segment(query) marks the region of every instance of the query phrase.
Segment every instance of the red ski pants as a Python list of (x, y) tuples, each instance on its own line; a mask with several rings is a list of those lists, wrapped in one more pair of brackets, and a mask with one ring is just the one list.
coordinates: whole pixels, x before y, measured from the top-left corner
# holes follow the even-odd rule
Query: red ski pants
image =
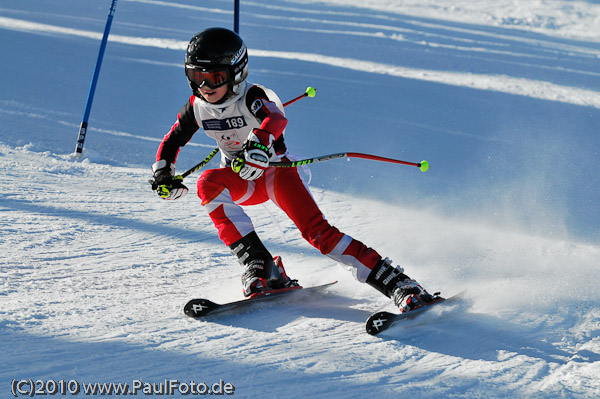
[(308, 188), (301, 179), (296, 168), (279, 168), (271, 167), (256, 181), (248, 181), (241, 178), (229, 168), (213, 169), (205, 171), (197, 182), (198, 195), (218, 231), (219, 238), (228, 246), (234, 243), (254, 230), (251, 220), (240, 206), (255, 205), (271, 200), (290, 217), (306, 240), (323, 254), (347, 266), (359, 281), (364, 282), (371, 270), (382, 257), (375, 251), (340, 231), (335, 227), (329, 224), (315, 202)]

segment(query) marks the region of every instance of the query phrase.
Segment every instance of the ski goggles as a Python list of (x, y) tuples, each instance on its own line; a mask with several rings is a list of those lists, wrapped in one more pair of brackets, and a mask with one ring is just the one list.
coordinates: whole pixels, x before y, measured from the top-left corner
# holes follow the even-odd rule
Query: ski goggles
[(186, 75), (188, 79), (200, 87), (202, 87), (205, 85), (212, 89), (215, 89), (224, 85), (229, 81), (229, 74), (228, 70), (223, 70), (208, 72), (186, 67)]

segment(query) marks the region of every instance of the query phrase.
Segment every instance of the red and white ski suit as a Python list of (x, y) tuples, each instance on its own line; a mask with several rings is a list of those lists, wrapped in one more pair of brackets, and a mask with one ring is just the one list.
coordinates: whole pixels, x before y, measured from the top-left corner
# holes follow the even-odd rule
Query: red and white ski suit
[(306, 240), (323, 254), (347, 266), (359, 281), (365, 282), (372, 268), (382, 259), (378, 253), (329, 224), (315, 202), (308, 188), (301, 179), (296, 168), (267, 168), (261, 177), (253, 181), (244, 180), (226, 164), (242, 149), (244, 141), (254, 129), (260, 129), (256, 135), (272, 134), (275, 139), (273, 160), (285, 159), (284, 129), (287, 123), (280, 100), (271, 90), (244, 82), (241, 86), (237, 95), (222, 104), (210, 104), (194, 95), (182, 108), (175, 123), (160, 145), (156, 157), (157, 161), (163, 159), (170, 163), (175, 163), (180, 147), (188, 142), (201, 125), (208, 136), (216, 140), (222, 154), (222, 168), (206, 170), (197, 181), (198, 195), (218, 231), (219, 237), (228, 247), (253, 231), (253, 224), (241, 206), (260, 204), (271, 200), (290, 217)]

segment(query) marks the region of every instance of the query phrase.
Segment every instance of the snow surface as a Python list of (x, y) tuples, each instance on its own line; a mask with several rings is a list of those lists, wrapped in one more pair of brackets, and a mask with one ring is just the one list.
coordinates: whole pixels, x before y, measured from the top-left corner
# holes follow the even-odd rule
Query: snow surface
[[(0, 5), (0, 159), (3, 187), (0, 203), (0, 338), (0, 397), (11, 397), (12, 379), (158, 383), (167, 379), (213, 383), (223, 380), (235, 385), (235, 397), (454, 398), (458, 397), (600, 398), (599, 226), (600, 14), (598, 1), (327, 0), (242, 1), (241, 33), (250, 48), (251, 78), (275, 90), (285, 102), (310, 86), (318, 88), (317, 96), (288, 106), (287, 140), (292, 152), (306, 157), (344, 151), (365, 152), (417, 162), (427, 158), (432, 168), (425, 174), (415, 168), (359, 160), (326, 162), (312, 166), (312, 193), (332, 223), (394, 260), (428, 288), (449, 295), (467, 287), (467, 299), (456, 306), (442, 306), (374, 338), (364, 333), (364, 320), (374, 310), (390, 309), (389, 301), (304, 242), (289, 220), (271, 204), (247, 209), (271, 252), (282, 255), (289, 273), (306, 285), (341, 280), (323, 294), (201, 322), (184, 317), (181, 307), (190, 297), (205, 296), (217, 301), (241, 299), (240, 267), (217, 237), (211, 222), (194, 194), (174, 202), (160, 201), (147, 184), (156, 149), (190, 92), (182, 70), (184, 48), (191, 35), (208, 26), (232, 26), (231, 0), (121, 0), (118, 4), (90, 119), (83, 161), (71, 158), (110, 2), (94, 0), (1, 0)], [(215, 144), (200, 132), (180, 153), (178, 170), (183, 172), (205, 157)], [(193, 188), (198, 172), (185, 180)]]

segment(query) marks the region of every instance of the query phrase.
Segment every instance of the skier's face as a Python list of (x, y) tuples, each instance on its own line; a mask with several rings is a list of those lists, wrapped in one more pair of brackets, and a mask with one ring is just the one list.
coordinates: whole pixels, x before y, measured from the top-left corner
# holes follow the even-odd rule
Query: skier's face
[(213, 89), (208, 87), (208, 85), (203, 85), (199, 90), (202, 96), (207, 102), (211, 103), (215, 103), (221, 100), (226, 94), (228, 90), (228, 85), (224, 85)]

